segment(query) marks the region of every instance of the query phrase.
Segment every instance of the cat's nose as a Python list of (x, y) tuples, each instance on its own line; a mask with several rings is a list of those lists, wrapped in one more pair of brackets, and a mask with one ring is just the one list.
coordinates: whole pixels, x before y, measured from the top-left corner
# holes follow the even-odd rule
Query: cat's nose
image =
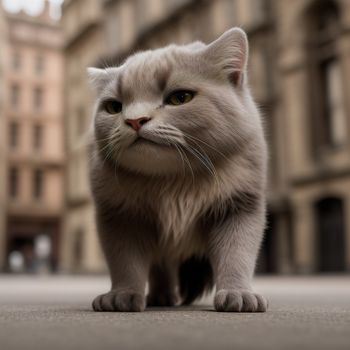
[(128, 126), (132, 127), (135, 131), (137, 131), (145, 124), (150, 120), (152, 119), (148, 117), (140, 117), (142, 118), (132, 119), (126, 119), (125, 122)]

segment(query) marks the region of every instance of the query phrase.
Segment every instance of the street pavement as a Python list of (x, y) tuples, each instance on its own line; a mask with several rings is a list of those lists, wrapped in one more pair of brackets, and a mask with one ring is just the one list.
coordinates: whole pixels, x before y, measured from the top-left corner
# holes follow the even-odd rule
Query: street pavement
[(192, 349), (276, 349), (280, 350), (295, 349), (316, 349), (321, 350), (350, 349), (350, 276), (306, 277), (260, 277), (255, 279), (255, 289), (265, 295), (270, 300), (270, 307), (267, 313), (218, 313), (213, 310), (211, 295), (194, 306), (169, 308), (151, 308), (142, 313), (94, 313), (90, 305), (94, 296), (108, 290), (109, 284), (107, 277), (53, 276), (14, 276), (0, 275), (0, 350), (22, 349), (29, 350), (61, 350), (148, 349), (153, 350)]

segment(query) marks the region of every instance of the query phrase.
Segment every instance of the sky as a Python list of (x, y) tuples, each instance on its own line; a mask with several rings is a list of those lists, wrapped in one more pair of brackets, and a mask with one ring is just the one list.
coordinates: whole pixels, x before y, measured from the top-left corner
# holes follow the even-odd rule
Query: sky
[(64, 0), (2, 0), (2, 4), (5, 10), (12, 13), (16, 13), (22, 10), (29, 15), (33, 16), (37, 16), (41, 14), (44, 8), (45, 1), (48, 1), (50, 4), (50, 13), (51, 17), (55, 19), (59, 19), (61, 15), (61, 5)]

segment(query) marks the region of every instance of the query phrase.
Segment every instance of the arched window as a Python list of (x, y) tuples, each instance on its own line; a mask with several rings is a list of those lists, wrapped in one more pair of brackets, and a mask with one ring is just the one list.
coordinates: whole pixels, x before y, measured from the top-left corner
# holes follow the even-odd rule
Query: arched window
[(337, 5), (334, 1), (322, 0), (318, 0), (309, 9), (307, 13), (307, 43), (310, 63), (312, 115), (313, 115), (311, 129), (313, 132), (314, 150), (318, 153), (326, 148), (341, 146), (346, 142), (347, 136), (346, 118), (344, 104), (343, 85), (340, 60), (339, 60), (337, 40), (341, 30), (339, 9)]
[(342, 199), (335, 197), (325, 197), (315, 203), (316, 235), (316, 246), (318, 253), (318, 270), (321, 272), (345, 271), (345, 226), (343, 202)]

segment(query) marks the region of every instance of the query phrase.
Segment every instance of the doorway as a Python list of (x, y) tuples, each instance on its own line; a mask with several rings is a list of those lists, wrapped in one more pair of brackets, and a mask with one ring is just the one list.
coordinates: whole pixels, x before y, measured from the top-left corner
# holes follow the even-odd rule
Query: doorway
[(344, 215), (343, 200), (336, 197), (328, 197), (320, 200), (315, 203), (316, 219), (316, 235), (317, 239), (316, 242), (318, 254), (318, 268), (319, 272), (338, 272), (345, 271), (345, 228)]

